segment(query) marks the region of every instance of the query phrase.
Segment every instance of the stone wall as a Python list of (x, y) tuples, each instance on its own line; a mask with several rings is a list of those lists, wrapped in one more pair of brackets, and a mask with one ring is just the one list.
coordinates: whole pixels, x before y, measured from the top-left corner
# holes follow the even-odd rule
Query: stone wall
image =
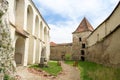
[(89, 62), (90, 61), (102, 64), (109, 66), (115, 66), (120, 67), (120, 40), (119, 42), (120, 38), (120, 24), (118, 27), (102, 40), (96, 43), (95, 45), (88, 47), (87, 52), (86, 58)]
[(51, 49), (50, 56), (50, 60), (62, 60), (63, 57), (64, 59), (66, 55), (71, 55), (72, 53), (72, 43), (67, 43), (65, 44), (56, 44), (56, 46), (52, 46), (50, 47)]
[(114, 10), (110, 15), (111, 16), (107, 16), (109, 17), (104, 21), (91, 33), (87, 39), (88, 45), (88, 46), (92, 46), (93, 45), (97, 42), (100, 41), (106, 36), (112, 32), (110, 31), (113, 31), (120, 23), (120, 1)]
[(104, 21), (89, 35), (87, 39), (87, 48), (88, 46), (87, 50), (86, 59), (89, 61), (95, 62), (109, 66), (115, 66), (120, 67), (120, 41), (119, 42), (120, 38), (120, 14), (119, 16), (120, 12), (120, 1), (118, 4), (110, 15), (111, 16), (107, 16), (109, 17)]
[[(8, 74), (12, 75), (15, 69), (14, 61), (14, 57), (13, 50), (14, 50), (12, 46), (12, 42), (11, 38), (9, 25), (8, 16), (8, 2), (6, 0), (2, 0), (1, 2), (0, 0), (0, 76), (3, 72), (4, 74)], [(1, 76), (0, 79), (1, 80)]]
[[(83, 43), (86, 47), (86, 39), (91, 32), (90, 31), (86, 31), (84, 32), (78, 33), (74, 33), (73, 36), (73, 40), (72, 53), (72, 59), (75, 60), (81, 60), (81, 56), (85, 56), (83, 55), (81, 55), (81, 50), (83, 50), (85, 54), (85, 46), (83, 49), (82, 45)], [(81, 40), (80, 41), (80, 39), (81, 39)]]

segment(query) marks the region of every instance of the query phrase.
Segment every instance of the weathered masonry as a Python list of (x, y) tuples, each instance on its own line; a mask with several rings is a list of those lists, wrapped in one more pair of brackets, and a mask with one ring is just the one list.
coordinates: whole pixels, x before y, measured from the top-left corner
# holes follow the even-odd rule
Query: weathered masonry
[[(83, 19), (78, 27), (73, 33), (73, 42), (71, 47), (72, 47), (72, 51), (71, 48), (66, 50), (67, 51), (63, 51), (66, 49), (62, 49), (58, 48), (57, 47), (56, 45), (52, 46), (51, 47), (51, 58), (55, 58), (55, 56), (60, 57), (57, 53), (59, 51), (64, 50), (62, 51), (66, 52), (69, 50), (71, 51), (71, 56), (73, 60), (85, 60), (98, 63), (101, 64), (108, 65), (106, 66), (111, 66), (120, 67), (120, 0), (118, 4), (108, 18), (104, 21), (94, 30), (86, 18)], [(62, 45), (60, 46), (62, 47), (66, 46), (64, 45), (66, 44)], [(56, 53), (55, 51), (57, 48), (57, 52)], [(57, 59), (59, 59), (58, 57)]]
[(87, 19), (86, 20), (85, 16), (77, 28), (72, 34), (73, 34), (73, 41), (72, 43), (68, 43), (56, 44), (52, 42), (51, 43), (51, 48), (50, 46), (51, 50), (50, 59), (55, 60), (60, 60), (66, 56), (68, 55), (71, 56), (70, 59), (75, 60), (83, 60), (83, 61), (85, 60), (86, 50), (86, 40), (87, 38), (94, 29), (93, 28)]
[[(64, 60), (65, 58), (65, 56), (68, 56), (66, 55), (71, 56), (72, 54), (72, 43), (66, 43), (60, 44), (56, 44), (53, 42), (51, 42), (50, 45), (51, 45), (50, 48), (51, 48), (50, 52), (51, 54), (50, 55), (50, 59), (53, 60)], [(71, 58), (70, 57), (70, 59), (71, 59)]]
[(29, 64), (39, 63), (41, 59), (46, 58), (48, 60), (49, 60), (50, 50), (49, 43), (50, 37), (49, 33), (50, 29), (46, 22), (44, 20), (40, 13), (32, 1), (33, 0), (8, 0), (9, 6), (9, 19), (11, 31), (11, 36), (13, 44), (14, 49), (15, 47), (14, 56), (16, 64), (21, 64), (19, 65), (27, 66)]
[(91, 61), (107, 65), (108, 66), (115, 66), (120, 67), (120, 0), (118, 4), (114, 10), (107, 19), (103, 22), (91, 33), (87, 39), (87, 45), (88, 45), (87, 49), (87, 53), (86, 57), (88, 61)]
[(79, 25), (76, 30), (72, 33), (73, 35), (73, 41), (72, 45), (73, 43), (72, 50), (72, 59), (75, 60), (83, 60), (84, 61), (85, 60), (86, 50), (86, 40), (87, 38), (94, 29), (93, 28), (89, 22), (86, 18), (84, 18)]

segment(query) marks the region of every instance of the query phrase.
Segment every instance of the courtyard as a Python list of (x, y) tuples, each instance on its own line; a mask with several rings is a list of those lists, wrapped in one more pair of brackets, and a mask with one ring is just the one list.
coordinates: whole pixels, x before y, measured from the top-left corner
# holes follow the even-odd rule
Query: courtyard
[[(105, 66), (91, 62), (86, 62), (88, 61), (82, 62), (84, 61), (79, 61), (77, 65), (75, 66), (73, 66), (74, 62), (75, 61), (65, 61), (63, 62), (62, 60), (61, 64), (62, 70), (61, 70), (57, 73), (56, 74), (58, 75), (55, 75), (51, 74), (55, 72), (55, 70), (58, 70), (56, 69), (60, 67), (61, 66), (56, 66), (56, 68), (53, 68), (54, 70), (55, 69), (52, 73), (51, 73), (46, 72), (45, 70), (41, 70), (35, 69), (35, 67), (31, 68), (31, 69), (27, 67), (18, 67), (17, 70), (17, 75), (19, 75), (19, 79), (17, 80), (108, 80), (106, 79), (111, 80), (119, 80), (120, 78), (120, 68), (116, 68), (110, 67)], [(51, 64), (48, 68), (50, 70), (52, 70), (52, 69), (51, 67), (50, 69), (49, 67), (53, 66), (52, 67), (54, 66), (52, 65)], [(57, 65), (57, 62), (58, 61), (53, 61), (56, 62), (56, 64), (53, 65), (56, 65)], [(36, 67), (36, 68), (40, 68), (38, 67)]]

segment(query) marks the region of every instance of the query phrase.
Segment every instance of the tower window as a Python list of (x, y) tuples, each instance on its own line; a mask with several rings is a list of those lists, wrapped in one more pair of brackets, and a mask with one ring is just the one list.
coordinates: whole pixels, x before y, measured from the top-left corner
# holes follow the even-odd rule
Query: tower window
[(85, 57), (81, 56), (81, 60), (84, 61), (85, 61)]
[(85, 54), (84, 50), (81, 50), (81, 55), (84, 55)]
[(82, 48), (85, 48), (85, 44), (82, 44)]
[(81, 37), (80, 36), (79, 41), (82, 41)]

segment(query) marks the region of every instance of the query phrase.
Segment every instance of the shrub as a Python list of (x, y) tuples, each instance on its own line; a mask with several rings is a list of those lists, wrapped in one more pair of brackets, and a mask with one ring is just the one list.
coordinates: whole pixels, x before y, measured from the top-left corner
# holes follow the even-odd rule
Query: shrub
[(4, 80), (10, 80), (10, 76), (6, 74), (4, 76)]
[(65, 60), (71, 60), (71, 55), (69, 54), (65, 54)]

